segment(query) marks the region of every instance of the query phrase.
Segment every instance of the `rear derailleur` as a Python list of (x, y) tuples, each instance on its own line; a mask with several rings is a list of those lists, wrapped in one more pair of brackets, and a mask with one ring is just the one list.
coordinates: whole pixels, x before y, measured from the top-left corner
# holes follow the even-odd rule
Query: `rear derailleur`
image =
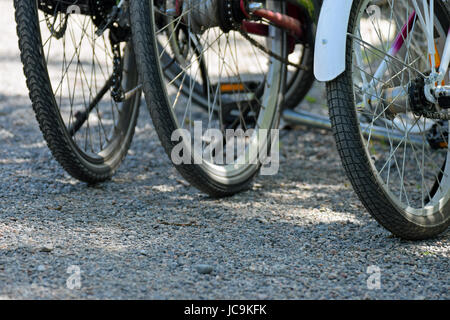
[(449, 127), (448, 114), (446, 110), (450, 108), (449, 99), (446, 95), (441, 95), (437, 100), (437, 104), (429, 102), (424, 93), (425, 83), (424, 78), (420, 77), (412, 82), (408, 89), (410, 106), (416, 116), (423, 116), (423, 117), (436, 120), (432, 127), (428, 131), (426, 135), (427, 141), (430, 147), (435, 150), (448, 148)]

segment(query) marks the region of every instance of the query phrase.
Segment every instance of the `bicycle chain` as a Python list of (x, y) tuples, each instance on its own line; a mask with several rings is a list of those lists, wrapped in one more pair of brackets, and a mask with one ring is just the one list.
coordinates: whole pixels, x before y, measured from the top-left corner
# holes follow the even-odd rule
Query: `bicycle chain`
[(430, 119), (437, 120), (442, 120), (446, 121), (450, 120), (450, 112), (438, 112), (422, 111), (424, 112), (416, 113), (414, 114), (419, 115)]
[(111, 95), (114, 101), (118, 103), (124, 101), (124, 94), (122, 86), (122, 76), (123, 78), (122, 61), (120, 47), (120, 43), (112, 44), (113, 58), (113, 72), (112, 76)]

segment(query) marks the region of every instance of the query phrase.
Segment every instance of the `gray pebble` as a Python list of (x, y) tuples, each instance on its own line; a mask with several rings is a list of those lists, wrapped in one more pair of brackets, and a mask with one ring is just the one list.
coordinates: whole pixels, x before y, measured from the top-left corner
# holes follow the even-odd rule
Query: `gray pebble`
[(45, 246), (41, 248), (40, 251), (40, 252), (44, 252), (48, 253), (53, 251), (53, 247), (49, 246)]
[(212, 273), (214, 269), (211, 265), (203, 264), (198, 264), (200, 265), (196, 265), (195, 268), (196, 269), (198, 273), (203, 274), (208, 274)]

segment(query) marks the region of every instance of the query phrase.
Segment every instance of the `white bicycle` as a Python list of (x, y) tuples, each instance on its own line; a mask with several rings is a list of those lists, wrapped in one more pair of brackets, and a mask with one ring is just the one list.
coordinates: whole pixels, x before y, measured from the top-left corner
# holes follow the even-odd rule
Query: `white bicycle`
[(435, 236), (446, 230), (450, 222), (450, 167), (448, 143), (448, 122), (450, 118), (450, 89), (448, 71), (450, 56), (450, 10), (447, 0), (348, 0), (344, 1), (324, 0), (316, 38), (315, 75), (318, 80), (327, 82), (327, 92), (331, 123), (339, 152), (346, 172), (357, 194), (372, 216), (386, 228), (396, 235), (407, 239), (423, 239)]

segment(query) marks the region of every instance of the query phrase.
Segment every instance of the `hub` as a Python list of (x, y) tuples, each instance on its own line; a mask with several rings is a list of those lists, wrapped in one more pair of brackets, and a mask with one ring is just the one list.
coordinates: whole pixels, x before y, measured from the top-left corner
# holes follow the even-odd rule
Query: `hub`
[(246, 5), (247, 1), (235, 0), (171, 0), (176, 10), (176, 14), (179, 16), (186, 12), (188, 12), (183, 19), (183, 22), (190, 25), (192, 31), (200, 34), (209, 28), (220, 27), (225, 32), (236, 29), (246, 17)]

